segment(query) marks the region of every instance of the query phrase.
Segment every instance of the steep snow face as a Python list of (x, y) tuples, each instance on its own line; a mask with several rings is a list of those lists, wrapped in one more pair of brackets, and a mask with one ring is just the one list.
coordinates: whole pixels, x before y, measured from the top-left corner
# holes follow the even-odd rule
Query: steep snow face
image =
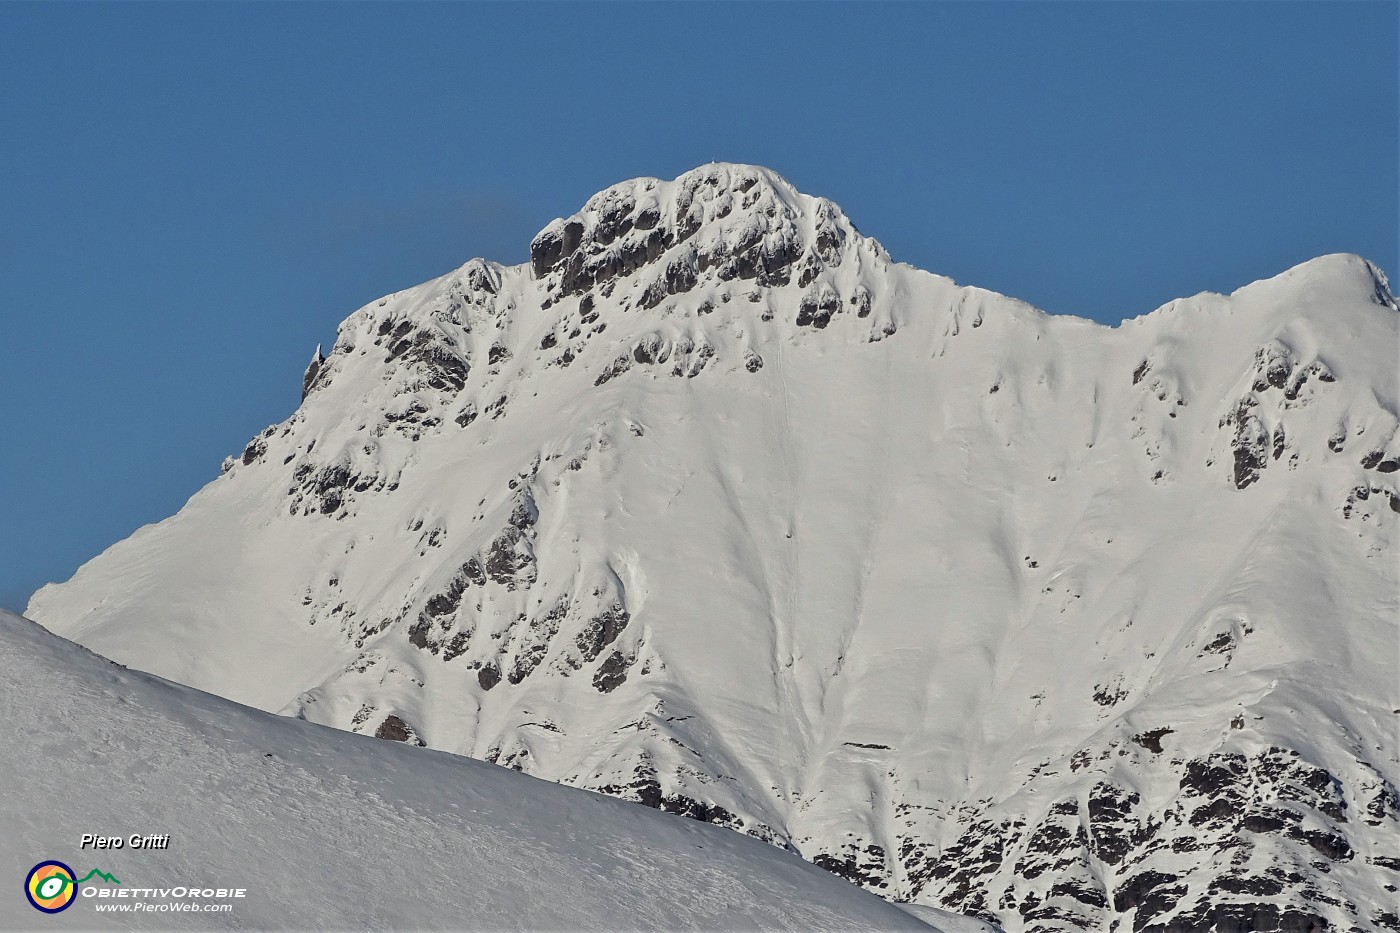
[[(735, 834), (444, 754), (358, 737), (261, 712), (113, 665), (16, 616), (0, 611), (0, 658), (7, 676), (0, 686), (0, 712), (15, 737), (0, 760), (7, 805), (0, 817), (0, 871), (17, 883), (37, 861), (57, 858), (85, 875), (94, 864), (129, 888), (244, 887), (230, 914), (112, 913), (99, 915), (87, 897), (53, 917), (43, 917), (18, 896), (0, 898), (0, 928), (90, 928), (707, 930), (711, 929), (863, 930), (931, 929), (891, 905), (788, 854)], [(168, 849), (80, 850), (82, 833), (169, 833)]]
[(1231, 294), (1185, 298), (1114, 329), (1059, 316), (893, 262), (828, 202), (804, 196), (765, 169), (715, 164), (666, 182), (645, 178), (611, 188), (534, 238), (530, 264), (509, 268), (476, 260), (442, 278), (380, 300), (347, 318), (329, 355), (309, 368), (302, 408), (258, 437), (175, 517), (137, 532), (31, 602), (31, 616), (109, 657), (273, 711), (463, 754), (742, 830), (891, 896), (994, 920), (1009, 929), (1191, 929), (1249, 923), (1257, 930), (1394, 925), (1397, 813), (1397, 526), (1400, 522), (1396, 304), (1380, 271), (1357, 256), (1325, 256)]

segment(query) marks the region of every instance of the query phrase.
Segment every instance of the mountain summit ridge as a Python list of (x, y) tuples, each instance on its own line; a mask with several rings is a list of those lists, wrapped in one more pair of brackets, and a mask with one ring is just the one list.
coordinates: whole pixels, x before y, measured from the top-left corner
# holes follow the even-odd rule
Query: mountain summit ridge
[[(792, 277), (792, 265), (805, 260), (797, 274), (811, 281), (824, 265), (840, 266), (848, 239), (887, 261), (882, 247), (860, 235), (839, 207), (827, 200), (803, 195), (775, 173), (759, 167), (716, 163), (689, 172), (670, 182), (645, 177), (615, 185), (592, 197), (578, 214), (551, 222), (531, 243), (531, 268), (538, 279), (559, 273), (549, 286), (565, 298), (601, 284), (604, 298), (612, 296), (607, 282), (632, 270), (639, 261), (654, 262), (666, 254), (666, 295), (688, 290), (706, 269), (714, 267), (720, 280), (753, 279), (761, 286), (786, 285)], [(652, 307), (663, 298), (658, 289), (642, 296)]]
[(1392, 929), (1386, 893), (1400, 867), (1385, 851), (1400, 825), (1400, 756), (1394, 738), (1400, 394), (1393, 354), (1400, 324), (1383, 272), (1358, 256), (1325, 256), (1225, 295), (1201, 293), (1115, 327), (1038, 312), (1025, 303), (896, 263), (831, 204), (799, 194), (767, 170), (715, 164), (666, 182), (643, 178), (608, 189), (540, 232), (522, 266), (477, 261), (355, 311), (306, 379), (303, 405), (257, 437), (175, 516), (138, 532), (32, 599), (27, 615), (113, 659), (275, 712), (483, 759), (757, 835), (880, 893), (981, 917), (1012, 932), (1083, 929)]

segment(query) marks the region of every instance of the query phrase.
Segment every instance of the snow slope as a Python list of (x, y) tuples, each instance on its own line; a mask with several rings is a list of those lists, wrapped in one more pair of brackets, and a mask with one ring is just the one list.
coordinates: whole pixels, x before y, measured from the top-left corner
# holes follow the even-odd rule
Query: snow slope
[[(243, 887), (247, 893), (228, 914), (98, 913), (88, 897), (48, 918), (17, 896), (0, 897), (0, 929), (145, 928), (572, 930), (757, 929), (930, 929), (897, 908), (787, 854), (733, 833), (441, 753), (351, 735), (260, 712), (111, 664), (19, 617), (0, 612), (0, 718), (11, 728), (0, 763), (6, 805), (0, 813), (0, 869), (14, 893), (32, 864), (55, 857), (83, 875), (95, 866), (116, 877), (124, 888), (185, 886)], [(81, 834), (127, 835), (171, 833), (168, 850), (79, 850)]]
[(479, 261), (365, 307), (345, 320), (329, 357), (312, 359), (300, 410), (260, 435), (176, 516), (133, 535), (32, 600), (28, 613), (46, 626), (123, 662), (276, 712), (452, 751), (743, 830), (888, 895), (995, 920), (1009, 929), (1395, 929), (1400, 767), (1396, 565), (1400, 315), (1382, 272), (1355, 255), (1325, 256), (1230, 294), (1187, 297), (1114, 329), (1060, 316), (894, 262), (831, 202), (806, 196), (762, 168), (711, 164), (669, 182), (643, 178), (612, 187), (537, 235), (526, 266)]

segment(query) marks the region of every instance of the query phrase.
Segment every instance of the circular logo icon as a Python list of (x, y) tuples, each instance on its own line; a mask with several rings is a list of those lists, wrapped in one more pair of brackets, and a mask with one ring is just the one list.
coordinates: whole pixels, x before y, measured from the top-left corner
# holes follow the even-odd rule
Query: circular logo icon
[(75, 873), (65, 864), (57, 861), (49, 860), (34, 866), (28, 874), (25, 883), (25, 891), (29, 903), (38, 910), (47, 913), (57, 913), (70, 906), (76, 895)]

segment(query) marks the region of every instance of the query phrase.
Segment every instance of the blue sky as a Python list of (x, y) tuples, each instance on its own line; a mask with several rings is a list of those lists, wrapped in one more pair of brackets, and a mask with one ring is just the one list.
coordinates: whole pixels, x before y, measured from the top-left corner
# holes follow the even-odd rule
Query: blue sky
[(672, 176), (711, 159), (768, 164), (806, 192), (830, 197), (898, 259), (1063, 312), (1114, 322), (1203, 289), (1227, 291), (1323, 252), (1355, 251), (1397, 271), (1397, 5), (1393, 3), (527, 4), (7, 4), (0, 6), (0, 308), (3, 325), (0, 605), (21, 610), (30, 592), (143, 525), (172, 513), (257, 431), (295, 409), (302, 368), (317, 342), (331, 343), (337, 322), (369, 300), (444, 272), (474, 256), (522, 262), (533, 233), (607, 185), (635, 175)]

